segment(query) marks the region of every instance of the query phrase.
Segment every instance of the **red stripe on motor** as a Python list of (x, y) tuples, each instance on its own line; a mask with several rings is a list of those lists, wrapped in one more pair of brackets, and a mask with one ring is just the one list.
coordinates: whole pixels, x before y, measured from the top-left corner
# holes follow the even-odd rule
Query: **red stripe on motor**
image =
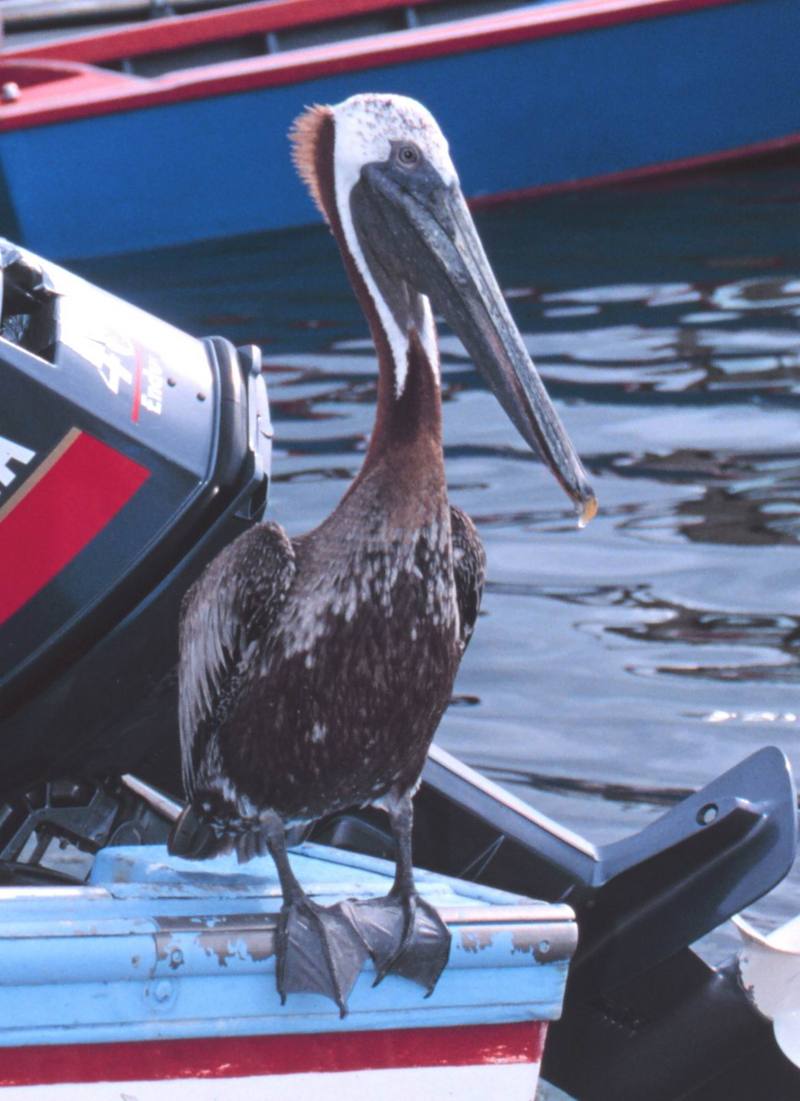
[(265, 1075), (420, 1067), (528, 1063), (540, 1062), (547, 1025), (541, 1022), (524, 1022), (499, 1025), (317, 1034), (232, 1037), (97, 1044), (71, 1044), (0, 1049), (0, 1086), (198, 1078), (229, 1078)]
[(135, 367), (134, 375), (133, 394), (131, 413), (131, 419), (134, 423), (138, 423), (140, 413), (142, 384), (142, 378), (144, 362), (144, 358), (142, 349), (138, 343), (134, 343)]
[(6, 621), (72, 561), (107, 525), (150, 476), (147, 469), (86, 433), (79, 433), (53, 465), (0, 521), (0, 624)]

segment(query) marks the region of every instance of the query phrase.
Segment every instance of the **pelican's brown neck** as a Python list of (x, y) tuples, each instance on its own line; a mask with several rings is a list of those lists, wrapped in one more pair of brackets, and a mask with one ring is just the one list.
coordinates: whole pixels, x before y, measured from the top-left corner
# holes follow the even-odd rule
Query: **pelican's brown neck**
[(367, 320), (378, 355), (379, 369), (376, 418), (364, 469), (395, 450), (420, 449), (431, 459), (437, 451), (441, 463), (441, 403), (437, 350), (432, 345), (433, 324), (430, 319), (430, 331), (424, 336), (413, 328), (403, 333), (387, 317), (388, 310), (367, 268), (367, 260), (356, 242), (349, 212), (342, 216), (343, 195), (337, 192), (335, 165), (335, 120), (330, 107), (312, 107), (298, 119), (292, 132), (294, 164), (327, 221), (339, 248), (348, 277)]

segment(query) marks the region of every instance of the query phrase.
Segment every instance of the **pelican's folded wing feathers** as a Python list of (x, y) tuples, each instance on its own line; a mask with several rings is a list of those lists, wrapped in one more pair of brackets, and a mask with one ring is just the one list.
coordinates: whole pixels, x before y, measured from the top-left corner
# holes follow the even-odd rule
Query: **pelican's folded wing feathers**
[(451, 505), (451, 526), (454, 569), (457, 601), (460, 617), (460, 639), (463, 652), (471, 638), (479, 612), (483, 590), (486, 570), (486, 561), (485, 552), (473, 522), (461, 509)]
[(179, 718), (184, 788), (189, 799), (194, 793), (196, 775), (210, 736), (224, 721), (255, 645), (264, 638), (284, 601), (295, 574), (295, 559), (293, 547), (283, 528), (273, 522), (254, 526), (223, 550), (212, 562), (184, 597), (180, 629), (179, 689)]

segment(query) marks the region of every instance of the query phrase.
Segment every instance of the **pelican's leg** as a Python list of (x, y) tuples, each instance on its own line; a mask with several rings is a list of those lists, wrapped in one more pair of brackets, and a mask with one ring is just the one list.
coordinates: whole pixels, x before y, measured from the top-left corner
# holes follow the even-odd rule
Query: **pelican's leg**
[(363, 939), (341, 911), (340, 906), (322, 907), (307, 896), (291, 869), (287, 853), (283, 823), (275, 813), (269, 813), (262, 816), (266, 841), (278, 873), (283, 897), (283, 902), (276, 933), (276, 979), (278, 992), (284, 1004), (288, 993), (320, 993), (335, 1001), (342, 1017), (346, 1015), (346, 1002), (368, 953)]
[(414, 882), (412, 856), (413, 803), (411, 793), (407, 791), (388, 799), (385, 803), (396, 845), (396, 871), (393, 885), (386, 898), (342, 904), (368, 945), (376, 967), (375, 986), (389, 973), (395, 973), (421, 984), (431, 994), (449, 958), (451, 935), (435, 908), (418, 894)]

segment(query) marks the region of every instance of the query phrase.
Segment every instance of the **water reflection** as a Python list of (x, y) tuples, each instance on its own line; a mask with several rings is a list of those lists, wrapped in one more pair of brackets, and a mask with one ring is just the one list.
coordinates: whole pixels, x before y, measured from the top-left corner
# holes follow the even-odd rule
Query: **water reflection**
[[(701, 647), (726, 656), (724, 665), (695, 658), (689, 662), (662, 663), (650, 670), (641, 665), (629, 666), (630, 671), (701, 677), (712, 680), (732, 681), (761, 680), (800, 681), (800, 666), (797, 661), (800, 644), (800, 619), (793, 616), (722, 612), (710, 609), (686, 607), (660, 598), (649, 592), (641, 590), (631, 596), (629, 606), (638, 608), (646, 613), (646, 619), (630, 626), (608, 626), (609, 633), (641, 642), (679, 644), (681, 649)], [(757, 653), (761, 660), (750, 660)]]
[[(700, 496), (678, 502), (674, 509), (675, 528), (693, 542), (756, 545), (796, 544), (800, 533), (800, 453), (709, 452), (682, 448), (662, 455), (618, 456), (612, 462), (620, 477), (652, 479), (677, 485), (696, 485), (702, 487)], [(641, 518), (635, 515), (620, 521), (621, 529), (636, 532)]]

